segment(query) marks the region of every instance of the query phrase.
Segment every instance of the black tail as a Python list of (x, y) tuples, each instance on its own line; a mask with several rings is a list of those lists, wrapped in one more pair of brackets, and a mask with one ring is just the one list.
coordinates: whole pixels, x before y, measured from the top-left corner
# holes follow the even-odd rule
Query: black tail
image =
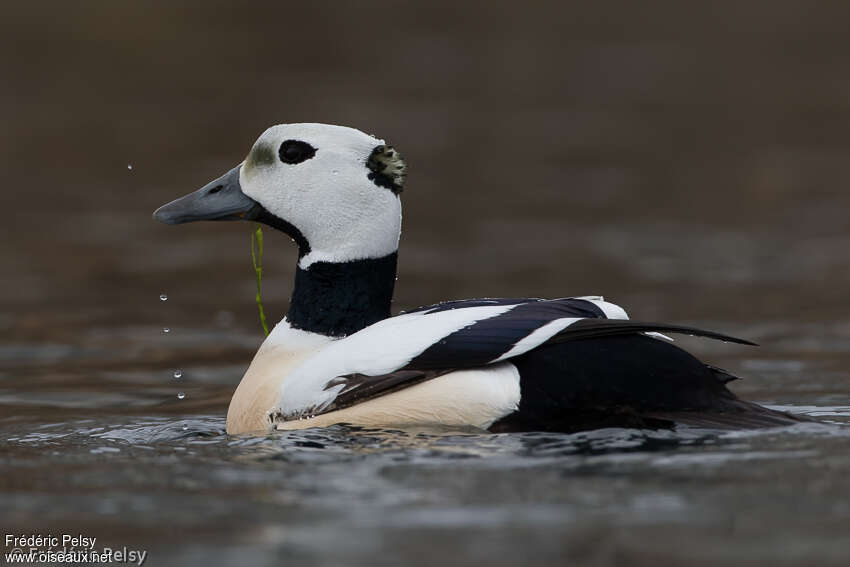
[(726, 372), (704, 364), (687, 352), (666, 341), (638, 334), (590, 338), (546, 345), (511, 360), (519, 369), (521, 381), (521, 398), (518, 411), (498, 421), (491, 427), (492, 431), (544, 430), (570, 432), (608, 427), (670, 428), (680, 424), (711, 428), (736, 429), (789, 425), (802, 420), (793, 416), (738, 399), (725, 385), (735, 377)]

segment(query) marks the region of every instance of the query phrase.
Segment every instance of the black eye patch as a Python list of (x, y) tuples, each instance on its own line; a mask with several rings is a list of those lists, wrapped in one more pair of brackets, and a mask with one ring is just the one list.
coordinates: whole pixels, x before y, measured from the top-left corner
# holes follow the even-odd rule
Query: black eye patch
[(290, 164), (297, 164), (313, 157), (317, 150), (309, 144), (305, 142), (297, 140), (286, 140), (281, 145), (279, 151), (279, 155), (282, 162)]

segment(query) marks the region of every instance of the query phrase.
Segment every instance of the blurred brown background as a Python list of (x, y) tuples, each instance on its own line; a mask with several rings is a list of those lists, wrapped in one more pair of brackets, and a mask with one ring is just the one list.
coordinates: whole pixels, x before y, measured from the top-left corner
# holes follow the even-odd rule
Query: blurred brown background
[[(481, 295), (567, 295), (601, 293), (628, 306), (634, 318), (698, 321), (733, 316), (743, 321), (800, 318), (818, 321), (847, 317), (850, 119), (850, 5), (836, 3), (501, 3), (220, 2), (6, 3), (0, 38), (4, 239), (2, 258), (3, 333), (10, 337), (76, 334), (87, 326), (159, 322), (163, 314), (150, 310), (162, 289), (171, 293), (174, 320), (204, 326), (221, 310), (232, 311), (237, 325), (255, 328), (248, 226), (240, 223), (164, 227), (150, 221), (153, 208), (207, 182), (240, 161), (260, 131), (274, 122), (317, 121), (350, 125), (384, 137), (401, 149), (410, 164), (397, 301), (399, 308), (443, 299)], [(295, 251), (284, 237), (269, 237), (266, 292), (273, 319), (286, 309)]]
[[(720, 559), (785, 564), (847, 565), (847, 436), (818, 433), (704, 446), (705, 460), (688, 447), (626, 455), (636, 445), (610, 443), (611, 459), (575, 456), (556, 442), (541, 462), (520, 438), (472, 439), (465, 455), (503, 443), (479, 460), (415, 460), (417, 453), (332, 431), (319, 438), (330, 450), (313, 450), (297, 436), (274, 436), (259, 444), (222, 435), (223, 415), (234, 386), (260, 342), (247, 223), (159, 225), (149, 217), (156, 207), (206, 183), (240, 162), (257, 136), (273, 123), (313, 121), (350, 125), (385, 138), (399, 148), (409, 163), (396, 309), (462, 297), (604, 295), (640, 319), (694, 324), (757, 340), (761, 350), (680, 340), (706, 359), (746, 378), (732, 388), (750, 400), (810, 407), (812, 415), (847, 419), (850, 358), (850, 43), (848, 2), (29, 2), (4, 2), (0, 20), (0, 146), (2, 233), (0, 274), (0, 507), (15, 530), (79, 530), (110, 545), (161, 546), (151, 565), (241, 563), (276, 565), (321, 557), (343, 564), (375, 565), (397, 556), (413, 566), (430, 562), (512, 564), (530, 557), (563, 565), (564, 555), (593, 564), (716, 564)], [(296, 253), (288, 238), (266, 230), (266, 311), (274, 322), (286, 311)]]

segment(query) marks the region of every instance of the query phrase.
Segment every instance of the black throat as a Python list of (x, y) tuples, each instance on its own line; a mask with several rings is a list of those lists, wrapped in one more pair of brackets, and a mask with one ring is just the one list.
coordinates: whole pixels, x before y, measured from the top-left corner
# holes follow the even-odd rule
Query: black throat
[(335, 337), (342, 337), (353, 333), (390, 316), (390, 306), (396, 277), (397, 251), (383, 258), (358, 260), (340, 263), (324, 262), (314, 262), (306, 269), (297, 268), (293, 293), (286, 319), (293, 328)]

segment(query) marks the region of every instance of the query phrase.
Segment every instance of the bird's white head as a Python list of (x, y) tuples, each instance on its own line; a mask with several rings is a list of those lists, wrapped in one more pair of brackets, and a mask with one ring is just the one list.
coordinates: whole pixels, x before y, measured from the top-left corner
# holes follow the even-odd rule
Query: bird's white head
[(383, 141), (353, 128), (315, 123), (273, 125), (257, 139), (244, 162), (223, 176), (197, 191), (160, 208), (153, 214), (158, 220), (171, 224), (201, 220), (255, 219), (282, 230), (298, 242), (302, 255), (298, 264), (304, 269), (316, 261), (339, 262), (382, 257), (397, 251), (402, 211), (399, 196), (403, 188), (406, 167), (399, 153)]

